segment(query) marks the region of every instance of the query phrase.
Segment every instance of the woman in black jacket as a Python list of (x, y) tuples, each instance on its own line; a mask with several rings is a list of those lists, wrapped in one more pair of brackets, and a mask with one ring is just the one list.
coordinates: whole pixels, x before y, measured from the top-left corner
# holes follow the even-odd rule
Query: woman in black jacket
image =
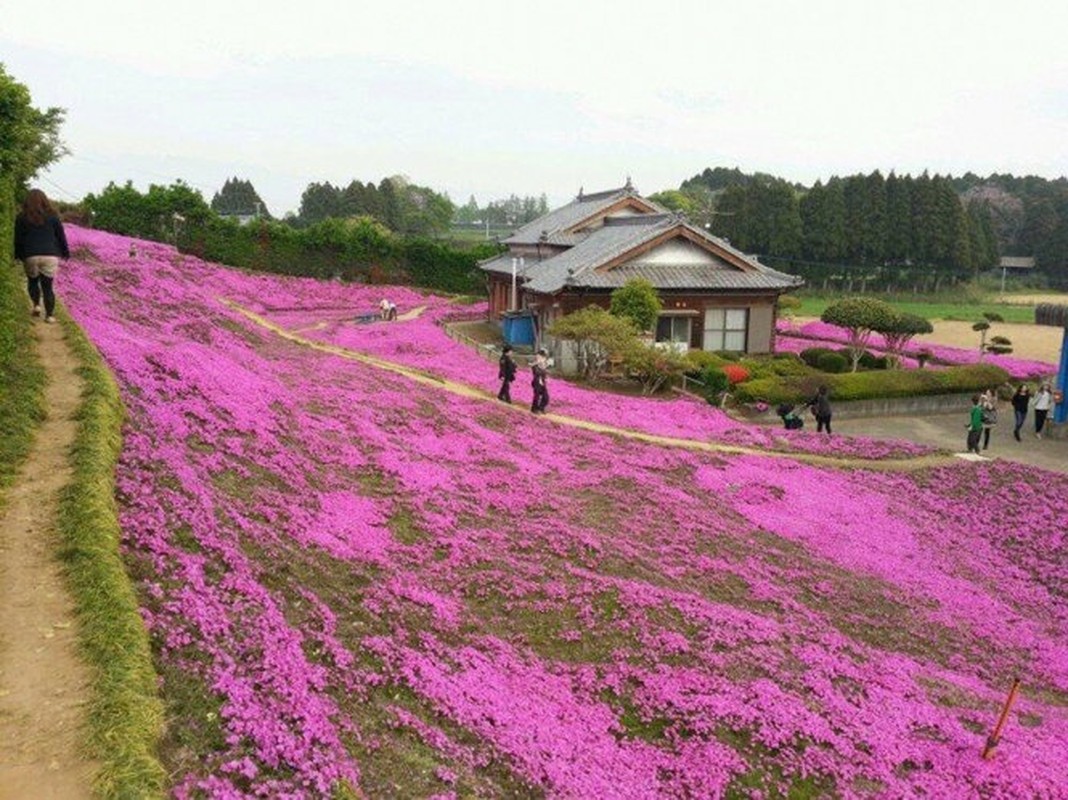
[(45, 322), (54, 323), (55, 299), (53, 284), (60, 258), (68, 259), (70, 255), (64, 229), (57, 212), (43, 191), (33, 188), (27, 194), (15, 222), (14, 248), (16, 259), (22, 261), (27, 278), (28, 293), (33, 303), (33, 316), (40, 316), (42, 312), (41, 303), (43, 298)]

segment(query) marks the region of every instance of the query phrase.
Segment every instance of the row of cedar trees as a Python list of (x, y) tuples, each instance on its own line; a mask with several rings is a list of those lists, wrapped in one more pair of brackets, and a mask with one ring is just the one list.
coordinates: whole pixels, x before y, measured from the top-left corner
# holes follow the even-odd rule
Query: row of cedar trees
[(785, 260), (809, 261), (823, 264), (925, 266), (956, 274), (973, 273), (998, 264), (998, 245), (988, 204), (977, 202), (963, 203), (949, 178), (938, 176), (898, 176), (891, 172), (887, 178), (877, 171), (865, 176), (833, 177), (824, 184), (819, 181), (805, 192), (782, 180), (760, 175), (744, 184), (730, 184), (718, 195), (710, 224), (711, 231), (742, 250)]
[[(303, 228), (328, 219), (345, 219), (357, 217), (373, 218), (395, 232), (406, 235), (436, 235), (448, 231), (455, 209), (447, 196), (410, 182), (401, 176), (393, 176), (376, 183), (353, 180), (346, 187), (335, 186), (329, 182), (314, 182), (308, 185), (302, 194), (299, 213), (286, 215), (285, 222), (294, 227)], [(272, 216), (250, 181), (234, 178), (227, 180), (210, 202), (212, 210), (223, 216), (254, 217), (271, 220)]]

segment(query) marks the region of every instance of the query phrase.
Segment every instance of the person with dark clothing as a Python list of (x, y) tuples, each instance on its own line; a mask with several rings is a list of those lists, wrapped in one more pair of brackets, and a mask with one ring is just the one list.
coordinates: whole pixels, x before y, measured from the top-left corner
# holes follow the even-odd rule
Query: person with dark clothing
[(811, 408), (817, 422), (817, 432), (822, 432), (824, 429), (829, 436), (831, 433), (831, 426), (832, 410), (829, 401), (827, 386), (820, 386), (817, 394), (810, 403)]
[(515, 379), (517, 372), (517, 366), (512, 355), (512, 345), (504, 345), (499, 361), (499, 373), (498, 377), (501, 381), (501, 386), (498, 395), (498, 399), (511, 404), (510, 388), (511, 384)]
[(969, 453), (980, 454), (979, 446), (983, 428), (982, 414), (983, 410), (980, 395), (973, 395), (972, 400), (973, 405), (970, 412), (969, 422), (966, 426), (967, 430), (967, 449)]
[(802, 429), (804, 425), (803, 418), (799, 415), (795, 406), (788, 403), (782, 403), (777, 408), (777, 413), (783, 421), (785, 429), (790, 430)]
[(1017, 388), (1012, 398), (1012, 402), (1015, 418), (1015, 424), (1013, 433), (1014, 437), (1017, 441), (1022, 441), (1020, 432), (1026, 422), (1030, 398), (1030, 391), (1027, 384), (1020, 384)]
[(544, 413), (549, 401), (549, 396), (547, 388), (548, 365), (547, 356), (547, 350), (539, 349), (532, 367), (532, 379), (533, 397), (531, 409), (532, 413)]
[(57, 212), (43, 191), (33, 188), (27, 194), (15, 222), (14, 239), (14, 257), (22, 263), (27, 279), (27, 290), (33, 304), (33, 316), (40, 316), (42, 312), (41, 301), (44, 301), (44, 322), (55, 323), (55, 297), (53, 284), (60, 258), (69, 259), (70, 255), (64, 229)]

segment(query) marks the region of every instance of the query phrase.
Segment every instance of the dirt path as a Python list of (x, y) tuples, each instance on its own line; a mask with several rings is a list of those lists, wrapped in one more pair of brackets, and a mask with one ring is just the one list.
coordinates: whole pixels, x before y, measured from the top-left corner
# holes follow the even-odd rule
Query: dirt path
[(73, 356), (63, 339), (60, 325), (35, 325), (41, 357), (50, 379), (46, 389), (47, 418), (38, 431), (30, 454), (8, 496), (8, 505), (0, 514), (0, 755), (0, 800), (88, 798), (94, 769), (81, 755), (88, 673), (77, 656), (76, 628), (71, 603), (54, 556), (59, 544), (54, 522), (58, 493), (71, 476), (67, 456), (77, 429), (73, 417), (79, 405), (82, 385)]
[[(826, 456), (801, 452), (785, 452), (676, 437), (668, 437), (604, 424), (558, 414), (547, 413), (542, 418), (573, 427), (671, 447), (702, 451), (735, 454), (750, 454), (789, 459), (817, 465), (836, 467), (862, 467), (876, 470), (907, 471), (953, 463), (954, 457), (943, 454), (933, 454), (907, 458), (874, 460), (845, 457)], [(256, 324), (287, 340), (315, 350), (371, 365), (406, 377), (423, 384), (460, 396), (487, 401), (503, 409), (525, 414), (521, 406), (501, 405), (495, 395), (465, 384), (439, 377), (421, 370), (339, 346), (309, 339), (292, 330), (287, 329), (232, 301), (220, 297), (220, 301)]]

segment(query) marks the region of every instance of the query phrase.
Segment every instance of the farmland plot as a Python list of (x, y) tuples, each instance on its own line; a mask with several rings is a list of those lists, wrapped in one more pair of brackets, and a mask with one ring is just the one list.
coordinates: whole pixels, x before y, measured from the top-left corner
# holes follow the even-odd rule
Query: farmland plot
[[(1068, 478), (1007, 464), (944, 464), (916, 446), (776, 435), (739, 426), (699, 402), (601, 396), (554, 381), (551, 409), (561, 421), (534, 417), (476, 392), (449, 391), (448, 380), (491, 392), (496, 369), (447, 339), (434, 322), (457, 311), (446, 300), (390, 288), (401, 311), (425, 304), (426, 312), (407, 322), (354, 325), (351, 317), (374, 307), (382, 291), (227, 271), (146, 242), (130, 257), (128, 239), (73, 228), (67, 304), (117, 376), (130, 415), (118, 479), (124, 546), (151, 635), (169, 716), (164, 755), (179, 797), (463, 796), (652, 797), (787, 796), (1059, 797), (1068, 793), (1064, 756), (1068, 740), (1068, 570), (1064, 558)], [(978, 755), (1013, 675), (1024, 687), (994, 761)], [(711, 452), (632, 438), (627, 431), (743, 446), (751, 452)], [(565, 424), (568, 416), (621, 429), (609, 434)], [(440, 381), (414, 379), (373, 359), (426, 371)], [(926, 467), (903, 469), (902, 456)]]

